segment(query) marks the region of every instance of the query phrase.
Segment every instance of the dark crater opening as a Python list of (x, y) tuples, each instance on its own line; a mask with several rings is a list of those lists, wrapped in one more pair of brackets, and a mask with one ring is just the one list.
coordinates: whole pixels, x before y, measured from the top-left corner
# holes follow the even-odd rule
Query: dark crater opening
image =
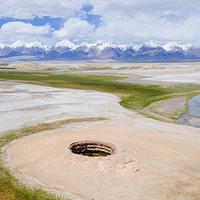
[(98, 141), (78, 141), (80, 142), (75, 142), (70, 145), (69, 148), (72, 153), (77, 154), (84, 156), (95, 157), (103, 157), (111, 155), (115, 153), (115, 149), (114, 145), (110, 144), (111, 143), (106, 143)]

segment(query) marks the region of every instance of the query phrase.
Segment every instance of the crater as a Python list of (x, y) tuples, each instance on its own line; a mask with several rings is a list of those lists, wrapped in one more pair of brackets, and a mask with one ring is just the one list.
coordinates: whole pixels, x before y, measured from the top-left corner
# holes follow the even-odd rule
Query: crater
[(77, 141), (79, 142), (75, 142), (69, 145), (69, 149), (73, 154), (77, 154), (82, 156), (95, 157), (104, 157), (113, 155), (116, 151), (116, 149), (114, 145), (113, 144), (99, 141)]

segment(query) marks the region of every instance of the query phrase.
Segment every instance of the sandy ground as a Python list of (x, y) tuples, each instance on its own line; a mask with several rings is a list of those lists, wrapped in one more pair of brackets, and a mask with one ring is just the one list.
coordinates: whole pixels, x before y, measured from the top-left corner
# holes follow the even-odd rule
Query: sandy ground
[[(74, 118), (74, 113), (85, 112), (84, 106), (87, 105), (87, 113), (95, 113), (95, 115), (109, 118), (109, 120), (97, 124), (89, 123), (81, 127), (76, 124), (65, 130), (61, 131), (55, 131), (50, 134), (38, 134), (30, 136), (14, 142), (5, 149), (5, 159), (13, 173), (25, 183), (41, 187), (75, 199), (116, 200), (116, 199), (137, 200), (199, 200), (200, 194), (200, 129), (161, 122), (143, 117), (131, 111), (125, 109), (118, 104), (119, 99), (115, 96), (109, 94), (96, 92), (73, 90), (62, 90), (64, 101), (77, 102), (74, 107), (70, 105), (65, 111), (69, 110), (69, 116)], [(116, 146), (117, 152), (113, 155), (107, 157), (99, 158), (85, 157), (73, 154), (69, 151), (68, 146), (73, 142), (83, 140), (93, 140), (109, 142)], [(40, 86), (36, 86), (37, 90), (45, 91), (54, 89)], [(21, 84), (21, 87), (29, 90), (33, 86)], [(91, 101), (91, 105), (80, 102), (88, 101), (88, 97)], [(38, 101), (42, 98), (39, 94)], [(70, 93), (66, 96), (66, 92)], [(81, 95), (73, 95), (77, 93)], [(52, 100), (52, 104), (56, 101)]]
[[(152, 103), (148, 106), (143, 109), (144, 110), (146, 114), (150, 114), (150, 115), (155, 117), (166, 122), (170, 122), (175, 123), (177, 118), (179, 122), (180, 115), (182, 118), (182, 114), (188, 111), (187, 110), (186, 105), (187, 107), (187, 101), (186, 97), (180, 97), (178, 98), (174, 98), (163, 100), (157, 101)], [(193, 126), (196, 127), (198, 126)]]
[(179, 112), (183, 112), (185, 111), (186, 97), (182, 97), (178, 98), (174, 98), (165, 100), (158, 101), (154, 103), (150, 104), (150, 106), (148, 106), (156, 112), (161, 113), (173, 114), (177, 112), (177, 113)]
[(53, 122), (58, 120), (69, 119), (83, 118), (88, 117), (105, 117), (112, 118), (117, 116), (121, 116), (126, 110), (121, 113), (121, 107), (118, 103), (113, 104), (112, 102), (115, 102), (119, 101), (119, 98), (113, 95), (93, 91), (79, 90), (63, 89), (26, 84), (21, 83), (17, 83), (10, 81), (0, 81), (0, 123), (1, 121), (0, 135), (6, 134), (13, 130), (22, 128), (24, 127), (36, 125), (40, 123)]

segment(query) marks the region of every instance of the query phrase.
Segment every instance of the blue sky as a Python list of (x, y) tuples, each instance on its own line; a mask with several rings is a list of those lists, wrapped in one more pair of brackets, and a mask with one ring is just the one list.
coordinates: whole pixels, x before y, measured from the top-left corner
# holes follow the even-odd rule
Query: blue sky
[(150, 40), (160, 43), (165, 43), (171, 41), (175, 41), (183, 44), (191, 42), (196, 44), (200, 44), (200, 34), (198, 28), (200, 25), (200, 2), (197, 0), (142, 0), (128, 0), (124, 1), (118, 0), (44, 0), (35, 0), (31, 2), (26, 0), (12, 0), (6, 1), (0, 0), (0, 43), (5, 43), (10, 44), (20, 39), (26, 42), (31, 42), (37, 40), (47, 44), (52, 45), (62, 40), (67, 39), (75, 43), (80, 43), (84, 41), (91, 43), (100, 40), (112, 40), (117, 44), (141, 43)]
[[(35, 26), (44, 26), (45, 24), (49, 24), (50, 26), (56, 30), (59, 30), (63, 25), (67, 18), (63, 18), (59, 17), (53, 18), (50, 16), (43, 16), (39, 18), (36, 14), (32, 19), (23, 19), (7, 17), (2, 17), (0, 20), (0, 27), (4, 24), (10, 22), (14, 22), (18, 21), (26, 23), (29, 23)], [(75, 17), (85, 20), (89, 23), (93, 25), (95, 25), (95, 27), (99, 27), (101, 22), (101, 16), (99, 15), (95, 15), (88, 13), (94, 8), (90, 5), (84, 5), (79, 12), (74, 13)], [(84, 12), (84, 15), (82, 15), (82, 12)]]

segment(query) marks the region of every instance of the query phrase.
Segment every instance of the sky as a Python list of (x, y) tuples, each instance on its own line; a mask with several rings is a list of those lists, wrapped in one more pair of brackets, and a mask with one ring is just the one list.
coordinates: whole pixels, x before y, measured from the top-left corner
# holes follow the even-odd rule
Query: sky
[(190, 42), (200, 46), (200, 0), (109, 0), (35, 0), (31, 1), (23, 0), (0, 0), (0, 43), (10, 44), (20, 39), (26, 42), (32, 42), (37, 40), (49, 45), (53, 45), (62, 40), (67, 39), (76, 44), (83, 42), (93, 43), (99, 40), (107, 41), (111, 40), (117, 44), (141, 43), (152, 40), (160, 44), (166, 43), (170, 41), (175, 41), (181, 44), (185, 44)]

